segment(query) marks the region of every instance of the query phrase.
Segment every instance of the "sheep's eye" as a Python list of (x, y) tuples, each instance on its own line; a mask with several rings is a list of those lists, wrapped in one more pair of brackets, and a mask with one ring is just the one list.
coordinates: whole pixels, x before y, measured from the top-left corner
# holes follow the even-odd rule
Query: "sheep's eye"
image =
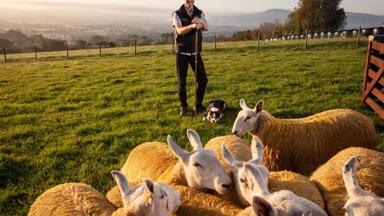
[(241, 184), (242, 183), (245, 183), (246, 182), (245, 179), (240, 179)]
[(163, 190), (160, 190), (161, 193), (160, 198), (160, 199), (164, 199), (163, 198), (167, 197), (167, 193)]
[(251, 118), (252, 117), (246, 117), (244, 121), (245, 121), (245, 122)]
[(202, 168), (202, 165), (196, 162), (197, 163), (192, 164), (196, 167), (198, 167)]

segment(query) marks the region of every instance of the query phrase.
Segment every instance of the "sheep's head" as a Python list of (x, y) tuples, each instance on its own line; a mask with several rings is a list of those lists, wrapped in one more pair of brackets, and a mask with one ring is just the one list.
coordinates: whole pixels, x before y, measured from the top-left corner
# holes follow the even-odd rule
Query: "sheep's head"
[(125, 177), (121, 172), (117, 171), (110, 172), (117, 183), (121, 193), (124, 208), (123, 215), (143, 215), (147, 216), (164, 215), (169, 215), (173, 212), (175, 212), (180, 204), (180, 196), (178, 192), (169, 186), (162, 183), (156, 183), (149, 179), (144, 180), (143, 184), (137, 185), (133, 190), (129, 189), (128, 183)]
[(179, 159), (182, 165), (184, 170), (185, 176), (188, 186), (201, 190), (214, 190), (221, 194), (229, 192), (231, 184), (231, 180), (212, 150), (204, 149), (199, 136), (194, 130), (188, 128), (187, 132), (187, 136), (193, 148), (193, 152), (188, 152), (179, 147), (172, 139), (169, 135), (167, 141), (169, 146), (172, 151)]
[(249, 203), (252, 203), (252, 198), (254, 195), (258, 196), (262, 196), (270, 194), (269, 189), (268, 191), (267, 183), (265, 180), (265, 175), (261, 170), (261, 169), (256, 166), (255, 165), (250, 163), (246, 163), (238, 170), (239, 188), (242, 195)]
[(251, 132), (256, 130), (259, 114), (263, 109), (264, 105), (264, 101), (262, 100), (258, 101), (255, 108), (253, 109), (249, 108), (246, 104), (243, 98), (240, 101), (240, 106), (242, 109), (238, 114), (233, 126), (232, 131), (233, 134), (240, 137), (247, 133), (247, 132)]
[(222, 147), (222, 151), (223, 157), (228, 165), (230, 166), (232, 173), (232, 181), (236, 191), (239, 201), (244, 205), (250, 205), (249, 199), (251, 191), (246, 189), (244, 194), (240, 187), (244, 182), (242, 181), (247, 181), (246, 179), (240, 178), (239, 173), (242, 169), (243, 171), (245, 165), (250, 165), (254, 166), (259, 170), (263, 180), (268, 184), (268, 179), (269, 171), (266, 167), (262, 165), (262, 158), (263, 146), (260, 140), (254, 137), (252, 140), (251, 148), (252, 152), (252, 160), (247, 162), (239, 161), (235, 160), (223, 143)]

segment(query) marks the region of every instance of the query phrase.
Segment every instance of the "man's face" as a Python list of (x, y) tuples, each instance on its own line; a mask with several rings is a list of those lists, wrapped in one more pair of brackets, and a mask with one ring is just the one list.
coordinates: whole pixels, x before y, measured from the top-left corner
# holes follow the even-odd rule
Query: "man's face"
[(195, 0), (184, 0), (185, 4), (186, 7), (189, 8), (193, 7)]

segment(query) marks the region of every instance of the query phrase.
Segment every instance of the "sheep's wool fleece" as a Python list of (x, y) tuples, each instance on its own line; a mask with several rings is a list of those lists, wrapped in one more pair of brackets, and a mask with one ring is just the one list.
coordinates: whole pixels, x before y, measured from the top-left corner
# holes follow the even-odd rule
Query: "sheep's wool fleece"
[(174, 171), (177, 167), (178, 163), (178, 158), (172, 153), (167, 144), (159, 142), (149, 142), (136, 146), (130, 153), (126, 162), (120, 171), (127, 177), (128, 182), (142, 182), (144, 179), (149, 178), (155, 181), (160, 181), (166, 183), (175, 183), (171, 182), (178, 177), (174, 175)]
[(295, 173), (288, 171), (279, 171), (277, 172), (270, 172), (269, 177), (269, 182), (268, 187), (271, 192), (274, 192), (282, 190), (289, 190), (299, 196), (307, 199), (317, 204), (323, 209), (325, 209), (324, 201), (320, 192), (315, 184), (306, 177), (300, 174)]
[(368, 149), (356, 147), (351, 147), (340, 152), (329, 160), (329, 161), (316, 170), (311, 177), (312, 181), (316, 182), (324, 198), (328, 211), (332, 215), (344, 215), (343, 207), (348, 199), (349, 198), (343, 181), (342, 172), (345, 162), (352, 156), (357, 156), (358, 160), (357, 167), (357, 177), (360, 185), (363, 189), (373, 193), (380, 197), (384, 197), (384, 153)]
[(370, 119), (358, 112), (348, 109), (336, 109), (319, 113), (305, 118), (295, 119), (279, 119), (275, 118), (266, 111), (261, 112), (258, 120), (259, 124), (253, 134), (259, 136), (265, 146), (263, 152), (265, 165), (270, 171), (288, 170), (307, 175), (311, 174), (314, 170), (338, 152), (348, 147), (355, 146), (370, 148), (375, 148), (377, 139), (374, 126)]
[(226, 135), (228, 136), (223, 136), (212, 138), (212, 139), (208, 141), (204, 148), (213, 150), (221, 163), (224, 167), (227, 172), (231, 169), (225, 161), (222, 155), (222, 143), (223, 145), (224, 143), (228, 150), (234, 158), (235, 159), (241, 161), (249, 161), (252, 157), (250, 146), (250, 144), (244, 140), (236, 136), (232, 135)]
[(67, 183), (65, 184), (58, 185), (46, 191), (35, 200), (30, 209), (28, 215), (31, 216), (67, 216), (90, 215), (112, 215), (116, 208), (109, 203), (102, 197), (100, 193), (90, 186), (85, 184), (79, 183)]

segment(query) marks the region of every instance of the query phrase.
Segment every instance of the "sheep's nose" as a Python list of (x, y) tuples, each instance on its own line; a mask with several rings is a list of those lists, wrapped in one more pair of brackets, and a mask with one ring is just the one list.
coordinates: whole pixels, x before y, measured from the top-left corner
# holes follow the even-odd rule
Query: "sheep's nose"
[(230, 184), (222, 184), (221, 186), (224, 188), (229, 190), (230, 188)]
[(234, 131), (233, 134), (236, 135), (238, 134), (238, 131)]

